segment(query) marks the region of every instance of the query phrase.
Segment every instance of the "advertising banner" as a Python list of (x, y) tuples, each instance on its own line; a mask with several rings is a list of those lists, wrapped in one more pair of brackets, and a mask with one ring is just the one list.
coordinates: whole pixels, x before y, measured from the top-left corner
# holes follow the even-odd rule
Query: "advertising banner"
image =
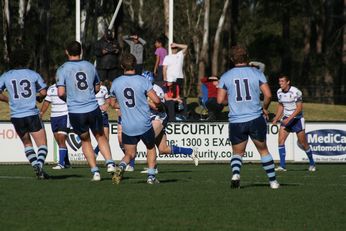
[[(169, 123), (166, 130), (169, 145), (196, 148), (201, 162), (229, 162), (232, 154), (230, 142), (228, 140), (228, 123), (222, 122), (214, 122), (209, 123)], [(307, 138), (317, 162), (346, 162), (346, 123), (318, 123), (308, 122), (306, 125)], [(0, 162), (27, 162), (24, 152), (24, 148), (11, 123), (3, 121), (0, 125), (0, 143), (1, 149)], [(307, 162), (306, 154), (297, 145), (297, 139), (295, 134), (290, 134), (286, 142), (286, 161)], [(74, 162), (79, 161), (85, 162), (85, 158), (82, 151), (80, 138), (75, 133), (69, 133), (67, 143), (70, 160)], [(279, 160), (278, 149), (278, 138), (279, 126), (267, 124), (267, 142), (269, 151), (273, 156), (274, 160)], [(110, 123), (110, 136), (109, 141), (114, 160), (119, 161), (124, 156), (118, 142), (117, 123)], [(50, 125), (50, 123), (45, 123), (48, 145), (48, 153), (47, 162), (58, 162), (58, 147), (54, 140)], [(251, 139), (247, 146), (246, 153), (244, 157), (244, 162), (256, 162), (260, 161), (260, 157)], [(180, 154), (158, 154), (158, 161), (192, 161), (188, 156)], [(137, 151), (137, 160), (142, 161), (146, 161), (146, 149), (143, 143), (140, 141)], [(94, 148), (98, 144), (92, 136), (92, 142)], [(98, 162), (104, 160), (100, 153), (97, 158)]]
[[(310, 145), (314, 158), (318, 162), (346, 162), (346, 123), (306, 123), (306, 134), (307, 140)], [(295, 145), (295, 151), (294, 161), (300, 162), (304, 161), (308, 161), (307, 157), (304, 151), (300, 149), (297, 145)], [(294, 142), (296, 144), (297, 141), (296, 136)]]

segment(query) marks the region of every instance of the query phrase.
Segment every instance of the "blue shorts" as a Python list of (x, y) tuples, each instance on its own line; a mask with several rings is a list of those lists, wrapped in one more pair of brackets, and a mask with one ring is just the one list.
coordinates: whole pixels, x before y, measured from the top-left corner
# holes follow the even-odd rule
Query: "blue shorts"
[(103, 133), (103, 119), (101, 111), (99, 108), (94, 109), (96, 110), (86, 113), (69, 113), (69, 116), (70, 122), (76, 134), (80, 135), (84, 133), (89, 131), (89, 128), (93, 132)]
[(64, 116), (52, 117), (51, 118), (51, 126), (53, 133), (60, 132), (68, 134), (67, 133), (69, 127), (68, 124), (68, 115), (62, 115)]
[(108, 128), (109, 126), (109, 122), (108, 113), (106, 112), (102, 112), (103, 124), (103, 126)]
[(23, 137), (26, 133), (36, 132), (44, 128), (44, 126), (39, 116), (40, 115), (31, 115), (33, 116), (29, 116), (21, 118), (11, 118), (11, 121), (19, 137)]
[[(283, 128), (284, 126), (286, 131), (291, 132), (299, 133), (300, 131), (305, 130), (305, 121), (303, 117), (299, 118), (295, 118), (290, 121), (286, 126), (281, 123), (281, 125)], [(283, 120), (287, 118), (288, 117), (283, 117), (282, 121)]]
[(154, 129), (151, 127), (150, 129), (141, 135), (135, 136), (129, 136), (122, 132), (122, 140), (123, 144), (136, 145), (137, 145), (140, 140), (142, 140), (145, 145), (148, 149), (153, 149), (151, 148), (155, 147), (155, 136)]
[(263, 116), (261, 116), (251, 121), (240, 123), (230, 123), (229, 126), (229, 139), (233, 146), (234, 145), (235, 145), (248, 140), (249, 135), (251, 139), (261, 141), (259, 142), (263, 142), (266, 140), (267, 126), (266, 121)]

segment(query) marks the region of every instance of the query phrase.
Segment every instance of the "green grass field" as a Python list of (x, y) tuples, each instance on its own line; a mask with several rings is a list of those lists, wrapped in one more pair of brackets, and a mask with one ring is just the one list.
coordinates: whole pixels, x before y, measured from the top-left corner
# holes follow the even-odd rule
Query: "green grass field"
[(318, 171), (313, 173), (306, 171), (307, 165), (288, 165), (288, 171), (277, 175), (282, 187), (277, 190), (270, 190), (262, 166), (255, 164), (245, 164), (242, 170), (242, 189), (231, 190), (229, 186), (230, 170), (227, 164), (201, 165), (197, 167), (189, 165), (174, 165), (166, 164), (159, 167), (160, 172), (158, 176), (162, 184), (148, 186), (145, 182), (145, 175), (138, 173), (143, 166), (138, 164), (136, 172), (126, 174), (120, 185), (113, 185), (110, 178), (103, 169), (103, 182), (90, 182), (91, 175), (86, 165), (60, 171), (51, 170), (47, 165), (47, 172), (53, 176), (51, 180), (41, 181), (34, 179), (31, 167), (26, 165), (0, 166), (0, 218), (0, 230), (153, 230), (274, 230), (346, 230), (346, 180), (345, 165), (318, 165)]

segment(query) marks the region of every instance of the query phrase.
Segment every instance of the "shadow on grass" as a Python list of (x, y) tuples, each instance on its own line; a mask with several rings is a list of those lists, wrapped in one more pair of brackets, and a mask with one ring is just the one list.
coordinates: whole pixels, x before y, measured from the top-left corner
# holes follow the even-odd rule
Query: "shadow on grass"
[[(267, 183), (249, 183), (251, 184), (247, 184), (241, 185), (240, 189), (245, 188), (243, 189), (247, 188), (251, 188), (262, 187), (268, 188), (269, 186), (269, 184)], [(280, 187), (296, 187), (301, 186), (301, 184), (295, 183), (280, 183)]]
[(160, 174), (165, 173), (188, 173), (193, 171), (190, 170), (162, 170), (164, 171), (159, 170), (159, 172)]
[(72, 174), (70, 175), (50, 175), (49, 178), (51, 180), (61, 180), (71, 178), (84, 178), (84, 176), (80, 175)]

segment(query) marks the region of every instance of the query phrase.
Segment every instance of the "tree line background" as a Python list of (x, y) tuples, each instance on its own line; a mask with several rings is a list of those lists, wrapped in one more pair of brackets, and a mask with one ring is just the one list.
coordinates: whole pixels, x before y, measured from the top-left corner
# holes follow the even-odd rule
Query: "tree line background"
[[(237, 44), (245, 45), (248, 49), (252, 60), (260, 61), (266, 64), (266, 75), (274, 93), (278, 89), (277, 78), (280, 73), (290, 75), (293, 84), (303, 91), (305, 101), (323, 103), (346, 104), (346, 80), (345, 75), (346, 53), (346, 0), (239, 0), (174, 0), (174, 42), (189, 44), (189, 52), (185, 59), (184, 71), (186, 78), (186, 95), (193, 97), (199, 94), (199, 78), (208, 75), (220, 75), (233, 66), (230, 60), (230, 47)], [(2, 22), (1, 27), (3, 42), (0, 46), (2, 57), (0, 68), (1, 73), (8, 69), (9, 55), (16, 47), (26, 47), (32, 50), (30, 66), (41, 74), (48, 83), (54, 82), (55, 69), (65, 61), (64, 48), (67, 42), (75, 39), (75, 0), (2, 0)], [(154, 42), (157, 37), (168, 34), (168, 0), (124, 0), (115, 24), (115, 30), (122, 48), (125, 52), (128, 48), (121, 40), (122, 35), (136, 33), (146, 40), (145, 51), (145, 69), (154, 70)], [(94, 62), (93, 45), (102, 35), (110, 20), (117, 4), (118, 0), (81, 0), (82, 19), (81, 30), (81, 38), (84, 48), (84, 59)]]

